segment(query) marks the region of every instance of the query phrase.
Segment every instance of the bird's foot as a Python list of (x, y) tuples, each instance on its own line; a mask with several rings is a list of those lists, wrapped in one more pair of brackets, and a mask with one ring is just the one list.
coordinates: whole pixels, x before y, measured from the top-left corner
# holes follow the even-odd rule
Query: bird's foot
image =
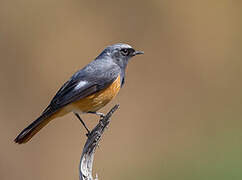
[(88, 133), (87, 131), (86, 135), (88, 139), (89, 137), (91, 134), (91, 133), (88, 129)]
[(76, 116), (80, 121), (84, 127), (87, 131), (86, 137), (87, 135), (87, 137), (91, 134), (89, 129), (87, 127), (84, 122), (81, 118), (78, 113), (74, 113)]
[(100, 118), (104, 118), (105, 116), (105, 114), (100, 112), (98, 112), (88, 111), (87, 113), (99, 115), (97, 116), (100, 116)]

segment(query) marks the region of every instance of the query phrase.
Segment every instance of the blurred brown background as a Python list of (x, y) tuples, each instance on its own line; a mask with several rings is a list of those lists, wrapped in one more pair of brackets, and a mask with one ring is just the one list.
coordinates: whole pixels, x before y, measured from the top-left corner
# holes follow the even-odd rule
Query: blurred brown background
[[(78, 167), (81, 150), (86, 139), (84, 130), (79, 121), (71, 114), (53, 122), (25, 145), (17, 145), (12, 142), (18, 133), (41, 113), (61, 85), (76, 71), (92, 60), (108, 45), (119, 42), (127, 43), (139, 50), (145, 51), (145, 55), (134, 58), (128, 66), (126, 84), (117, 98), (102, 111), (106, 112), (116, 102), (122, 106), (115, 114), (95, 156), (94, 167), (100, 178), (105, 180), (118, 179), (167, 179), (171, 180), (190, 179), (242, 179), (242, 93), (242, 58), (242, 2), (238, 0), (172, 1), (167, 0), (133, 1), (124, 0), (120, 1), (37, 0), (13, 1), (1, 0), (0, 5), (0, 118), (0, 180), (21, 179), (25, 180), (78, 179)], [(89, 127), (93, 127), (98, 120), (92, 115), (83, 116)]]

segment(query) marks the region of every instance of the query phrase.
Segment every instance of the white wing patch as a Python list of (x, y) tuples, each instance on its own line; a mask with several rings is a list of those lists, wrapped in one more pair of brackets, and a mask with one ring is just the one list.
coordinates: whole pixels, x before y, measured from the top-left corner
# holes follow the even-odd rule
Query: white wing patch
[(85, 81), (80, 81), (74, 89), (76, 90), (80, 88), (89, 82)]

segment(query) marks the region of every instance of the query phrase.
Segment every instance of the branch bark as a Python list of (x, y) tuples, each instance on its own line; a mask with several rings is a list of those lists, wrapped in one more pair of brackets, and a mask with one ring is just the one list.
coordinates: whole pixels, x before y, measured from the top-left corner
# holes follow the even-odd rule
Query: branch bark
[(79, 179), (81, 180), (98, 180), (97, 174), (95, 178), (96, 179), (93, 179), (92, 174), (92, 169), (95, 151), (104, 132), (104, 131), (110, 122), (110, 119), (112, 115), (119, 107), (119, 105), (115, 105), (105, 116), (101, 118), (99, 122), (94, 128), (89, 135), (85, 144), (83, 150), (80, 161), (79, 168)]

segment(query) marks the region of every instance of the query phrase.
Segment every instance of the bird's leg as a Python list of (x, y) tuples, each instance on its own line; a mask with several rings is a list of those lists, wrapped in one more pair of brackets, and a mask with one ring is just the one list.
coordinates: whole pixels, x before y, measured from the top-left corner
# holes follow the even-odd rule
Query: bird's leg
[(89, 136), (90, 132), (89, 130), (81, 118), (78, 113), (74, 113), (75, 115), (80, 121), (87, 131), (87, 134), (85, 135)]
[(101, 118), (105, 117), (105, 114), (100, 112), (89, 111), (86, 113), (95, 114), (101, 117)]

